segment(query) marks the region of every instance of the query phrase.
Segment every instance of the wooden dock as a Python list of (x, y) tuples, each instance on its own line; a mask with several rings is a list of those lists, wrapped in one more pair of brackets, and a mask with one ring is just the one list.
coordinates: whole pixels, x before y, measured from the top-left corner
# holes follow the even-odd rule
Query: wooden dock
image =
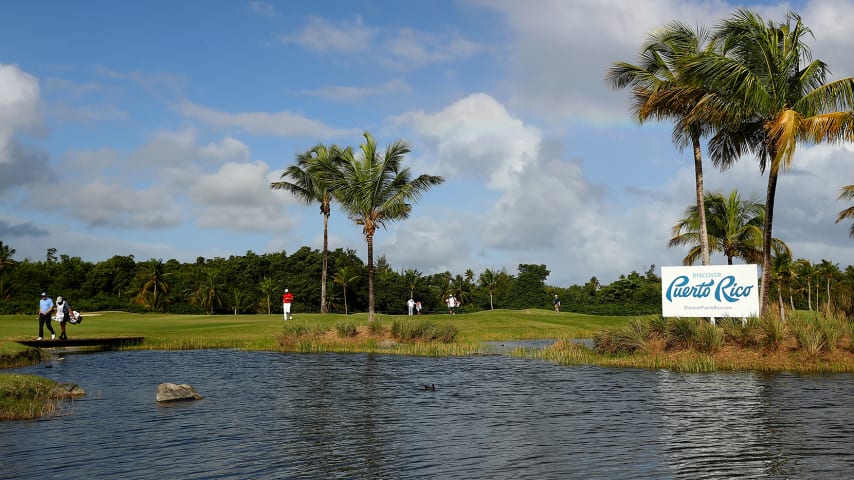
[(62, 340), (57, 339), (55, 340), (46, 339), (40, 340), (15, 340), (19, 343), (30, 347), (39, 348), (54, 348), (77, 347), (94, 347), (102, 349), (110, 349), (114, 350), (121, 347), (141, 344), (145, 337), (105, 337), (91, 338), (75, 337), (70, 339)]

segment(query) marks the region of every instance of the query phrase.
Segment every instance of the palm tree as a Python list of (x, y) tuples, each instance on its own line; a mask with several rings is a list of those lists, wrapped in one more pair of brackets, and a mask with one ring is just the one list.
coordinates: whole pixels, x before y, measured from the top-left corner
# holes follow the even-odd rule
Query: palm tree
[[(850, 200), (854, 199), (854, 185), (849, 185), (843, 187), (838, 199), (843, 200)], [(836, 221), (837, 224), (842, 220), (848, 218), (854, 218), (854, 205), (848, 208), (841, 211)], [(854, 238), (854, 224), (852, 224), (849, 235), (852, 238)]]
[(12, 258), (16, 252), (16, 250), (0, 241), (0, 298), (5, 299), (9, 299), (11, 296), (11, 288), (5, 284), (5, 274), (13, 268), (16, 262)]
[(490, 305), (490, 310), (494, 310), (493, 300), (494, 294), (499, 282), (498, 277), (495, 272), (489, 269), (487, 269), (479, 275), (478, 280), (478, 285), (489, 293)]
[(831, 281), (842, 273), (837, 265), (828, 260), (822, 259), (821, 263), (817, 264), (815, 267), (817, 276), (824, 279), (826, 283), (826, 305), (830, 306), (831, 300)]
[(420, 285), (423, 279), (423, 274), (416, 269), (406, 269), (403, 274), (403, 280), (410, 292), (409, 298), (413, 298), (414, 294), (414, 290)]
[(712, 47), (708, 32), (702, 29), (694, 30), (679, 22), (673, 22), (651, 33), (648, 40), (641, 50), (641, 62), (637, 65), (621, 62), (615, 64), (607, 71), (606, 78), (614, 88), (632, 87), (634, 102), (632, 112), (637, 121), (674, 119), (673, 140), (680, 150), (690, 145), (693, 151), (695, 176), (696, 207), (699, 213), (697, 233), (700, 257), (703, 265), (710, 265), (710, 248), (707, 231), (704, 202), (704, 187), (701, 138), (708, 130), (704, 122), (691, 116), (691, 112), (706, 93), (701, 84), (684, 75), (680, 67), (685, 61)]
[(359, 270), (357, 267), (348, 265), (343, 267), (336, 272), (333, 277), (333, 281), (334, 283), (342, 286), (345, 310), (345, 315), (348, 315), (347, 296), (346, 291), (347, 285), (359, 278)]
[[(321, 212), (324, 220), (323, 237), (321, 285), (321, 313), (327, 313), (326, 294), (328, 263), (328, 224), (334, 192), (333, 182), (329, 181), (329, 172), (335, 171), (335, 165), (340, 161), (341, 151), (339, 147), (332, 145), (328, 147), (318, 144), (310, 150), (297, 156), (297, 163), (288, 167), (281, 176), (282, 181), (271, 183), (271, 188), (286, 190), (306, 204), (319, 203)], [(288, 177), (292, 181), (285, 181)]]
[(794, 273), (795, 265), (792, 260), (791, 252), (786, 249), (778, 248), (775, 243), (774, 252), (771, 258), (772, 262), (771, 271), (776, 284), (780, 318), (785, 320), (784, 304), (783, 299), (783, 287), (788, 286), (794, 277)]
[(218, 272), (211, 268), (207, 268), (203, 277), (199, 279), (196, 289), (190, 293), (189, 297), (190, 301), (205, 308), (210, 314), (214, 314), (214, 306), (222, 306), (222, 298), (225, 287), (225, 283), (221, 281)]
[(348, 214), (350, 219), (361, 226), (367, 244), (368, 298), (369, 319), (374, 320), (374, 285), (373, 238), (378, 227), (385, 227), (387, 223), (408, 218), (412, 208), (411, 202), (416, 201), (424, 192), (443, 181), (442, 177), (423, 174), (411, 180), (409, 168), (400, 168), (404, 157), (410, 150), (405, 142), (397, 141), (388, 146), (384, 152), (380, 152), (371, 133), (364, 132), (365, 142), (360, 146), (361, 154), (356, 156), (350, 148), (343, 152), (340, 168), (326, 167), (327, 180), (333, 185), (336, 198)]
[(808, 259), (798, 259), (796, 262), (796, 273), (797, 277), (806, 281), (806, 288), (808, 296), (808, 307), (811, 312), (813, 310), (812, 303), (812, 293), (811, 280), (815, 273), (815, 268)]
[(854, 133), (854, 78), (848, 77), (825, 83), (829, 68), (821, 60), (812, 60), (810, 51), (804, 40), (811, 32), (794, 12), (789, 12), (784, 23), (765, 22), (761, 17), (747, 10), (741, 9), (722, 22), (713, 35), (714, 51), (704, 52), (682, 65), (683, 73), (688, 77), (700, 80), (708, 91), (690, 115), (694, 120), (713, 125), (716, 132), (709, 142), (709, 151), (713, 164), (726, 169), (746, 153), (753, 153), (758, 160), (761, 173), (768, 171), (763, 232), (763, 251), (760, 313), (767, 303), (769, 283), (771, 279), (772, 229), (777, 182), (781, 167), (785, 170), (790, 167), (798, 143), (839, 143), (849, 141)]
[(165, 280), (164, 263), (162, 259), (151, 259), (140, 264), (141, 268), (137, 275), (137, 280), (139, 287), (138, 293), (134, 299), (135, 302), (144, 306), (150, 310), (160, 310), (164, 302), (164, 296), (169, 292), (169, 285)]
[(263, 296), (266, 300), (266, 304), (268, 315), (272, 314), (271, 313), (271, 298), (273, 294), (276, 291), (274, 279), (264, 276), (259, 283), (259, 287)]
[[(738, 192), (733, 190), (727, 198), (720, 193), (714, 192), (705, 194), (705, 203), (710, 251), (722, 253), (727, 259), (727, 264), (732, 265), (734, 258), (739, 258), (748, 263), (759, 263), (762, 258), (762, 230), (765, 208), (762, 203), (754, 199), (742, 200)], [(692, 246), (688, 254), (683, 260), (683, 265), (691, 265), (695, 263), (700, 254), (698, 242), (698, 218), (696, 206), (692, 205), (685, 210), (685, 215), (672, 229), (672, 237), (668, 243), (669, 248), (688, 244)], [(774, 239), (773, 245), (782, 250), (789, 251), (788, 247), (780, 240)]]

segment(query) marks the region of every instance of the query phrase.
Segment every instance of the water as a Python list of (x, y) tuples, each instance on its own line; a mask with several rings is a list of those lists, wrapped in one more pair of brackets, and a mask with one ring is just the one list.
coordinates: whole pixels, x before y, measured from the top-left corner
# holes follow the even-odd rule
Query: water
[[(41, 365), (18, 370), (80, 385), (89, 395), (73, 402), (64, 417), (41, 421), (0, 423), (0, 479), (132, 478), (137, 479), (425, 478), (512, 479), (636, 478), (641, 479), (768, 478), (850, 479), (854, 470), (854, 375), (764, 375), (747, 373), (679, 374), (666, 371), (627, 370), (561, 366), (498, 355), (458, 358), (425, 358), (355, 354), (304, 355), (219, 350), (215, 351), (142, 351), (68, 355), (48, 370)], [(191, 383), (205, 399), (163, 406), (155, 402), (158, 383)]]

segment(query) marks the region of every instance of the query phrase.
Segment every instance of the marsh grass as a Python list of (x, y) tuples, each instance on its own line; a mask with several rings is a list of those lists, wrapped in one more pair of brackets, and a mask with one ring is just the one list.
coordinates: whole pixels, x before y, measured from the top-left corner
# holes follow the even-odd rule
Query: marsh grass
[(0, 374), (0, 420), (26, 420), (50, 417), (58, 415), (63, 411), (64, 401), (55, 394), (56, 382), (45, 378), (34, 375)]
[(335, 328), (338, 336), (344, 338), (350, 338), (355, 337), (358, 333), (357, 326), (354, 322), (346, 321), (340, 321), (336, 323)]

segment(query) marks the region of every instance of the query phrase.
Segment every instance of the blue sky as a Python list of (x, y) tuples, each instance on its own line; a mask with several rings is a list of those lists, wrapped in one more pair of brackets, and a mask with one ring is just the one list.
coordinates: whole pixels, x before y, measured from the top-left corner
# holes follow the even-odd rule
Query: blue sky
[[(420, 199), (410, 218), (376, 234), (375, 247), (397, 270), (415, 268), (425, 273), (506, 268), (512, 274), (520, 263), (545, 264), (551, 271), (548, 284), (566, 286), (597, 276), (603, 282), (656, 265), (678, 265), (686, 251), (666, 248), (671, 228), (694, 198), (691, 154), (672, 147), (669, 124), (636, 125), (628, 118), (628, 92), (612, 91), (602, 78), (613, 61), (634, 61), (648, 31), (674, 20), (710, 27), (742, 4), (778, 21), (794, 7), (814, 33), (812, 55), (827, 62), (836, 76), (854, 76), (853, 1), (762, 2), (688, 1), (375, 1), (72, 2), (35, 0), (5, 3), (0, 22), (0, 240), (17, 250), (15, 258), (43, 259), (48, 248), (92, 261), (131, 254), (139, 261), (155, 258), (182, 260), (321, 247), (322, 219), (316, 206), (305, 207), (283, 192), (268, 189), (295, 156), (318, 143), (357, 146), (368, 130), (384, 145), (402, 138), (413, 148), (405, 163), (416, 173), (439, 174), (447, 180)], [(854, 146), (801, 146), (791, 169), (779, 181), (774, 234), (790, 244), (796, 257), (854, 265), (854, 243), (848, 236), (849, 224), (833, 224), (838, 212), (850, 205), (836, 199), (842, 186), (854, 183)], [(745, 158), (725, 173), (706, 165), (706, 189), (764, 199), (765, 181), (754, 159)], [(360, 230), (335, 209), (330, 223), (331, 247), (366, 251)]]

